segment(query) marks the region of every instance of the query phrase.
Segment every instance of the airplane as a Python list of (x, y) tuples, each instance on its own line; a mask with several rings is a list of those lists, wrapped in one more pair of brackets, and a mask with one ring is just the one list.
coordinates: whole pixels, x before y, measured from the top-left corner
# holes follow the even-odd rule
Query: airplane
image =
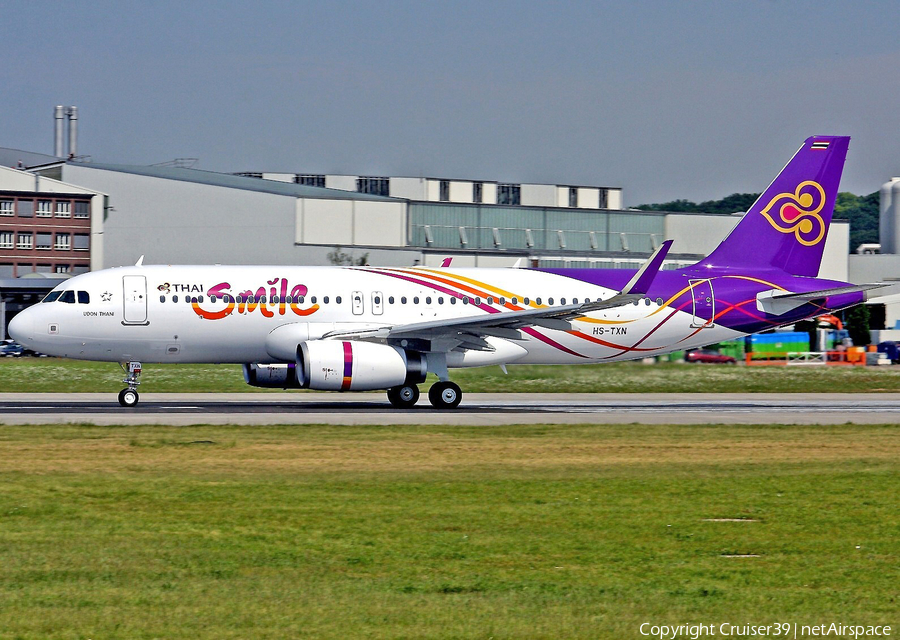
[(275, 266), (146, 266), (141, 263), (78, 275), (57, 286), (40, 302), (11, 319), (9, 335), (35, 351), (62, 357), (120, 363), (127, 374), (118, 399), (123, 408), (136, 406), (143, 363), (241, 363), (246, 382), (256, 387), (342, 391), (387, 390), (388, 401), (397, 408), (412, 408), (419, 399), (419, 386), (429, 373), (438, 377), (427, 393), (435, 409), (457, 408), (463, 392), (449, 377), (449, 369), (493, 365), (600, 363), (642, 358), (738, 338), (863, 303), (876, 284), (859, 285), (817, 278), (849, 141), (847, 136), (809, 137), (722, 243), (710, 255), (685, 269), (661, 270), (672, 240), (665, 240), (639, 270), (531, 268), (453, 268), (447, 260), (440, 268)]

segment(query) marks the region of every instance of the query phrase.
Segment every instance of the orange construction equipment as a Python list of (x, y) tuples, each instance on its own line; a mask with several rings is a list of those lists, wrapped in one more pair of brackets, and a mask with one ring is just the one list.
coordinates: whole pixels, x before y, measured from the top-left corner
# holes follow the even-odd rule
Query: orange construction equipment
[(839, 330), (843, 330), (843, 324), (841, 320), (837, 317), (833, 315), (829, 314), (819, 316), (815, 319), (821, 324), (825, 324), (830, 325)]

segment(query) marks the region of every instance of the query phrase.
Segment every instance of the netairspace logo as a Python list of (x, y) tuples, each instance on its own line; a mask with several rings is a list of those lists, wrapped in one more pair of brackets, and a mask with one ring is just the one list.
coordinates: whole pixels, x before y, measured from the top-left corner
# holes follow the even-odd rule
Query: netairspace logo
[(642, 623), (639, 630), (642, 636), (649, 636), (663, 640), (675, 640), (680, 638), (696, 640), (704, 636), (739, 637), (749, 637), (760, 636), (790, 638), (813, 637), (848, 637), (852, 638), (871, 637), (886, 637), (891, 635), (892, 626), (880, 625), (865, 626), (861, 625), (847, 625), (836, 623), (813, 625), (798, 625), (794, 623), (777, 623), (766, 625), (752, 625), (748, 624), (734, 625), (729, 623), (713, 624), (655, 625), (649, 623)]

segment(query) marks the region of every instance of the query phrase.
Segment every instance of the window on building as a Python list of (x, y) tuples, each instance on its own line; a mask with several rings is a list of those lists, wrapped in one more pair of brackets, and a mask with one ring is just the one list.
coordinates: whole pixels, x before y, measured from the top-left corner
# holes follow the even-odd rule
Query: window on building
[(74, 275), (83, 274), (81, 273), (86, 273), (90, 270), (89, 266), (85, 265), (76, 265), (72, 267), (71, 272)]
[(450, 184), (448, 180), (441, 180), (439, 184), (439, 200), (443, 202), (447, 202), (450, 198), (449, 194), (450, 190)]
[(357, 179), (357, 192), (383, 196), (389, 196), (389, 178), (385, 177), (361, 177)]
[(74, 218), (89, 218), (89, 202), (74, 202)]
[(497, 184), (497, 203), (503, 205), (521, 205), (521, 186), (518, 184)]
[[(51, 264), (39, 264), (35, 266), (35, 273), (52, 273), (53, 271)], [(72, 303), (74, 301), (74, 292), (71, 292), (73, 297)]]
[(599, 189), (599, 208), (608, 208), (608, 189)]
[(7, 278), (14, 277), (14, 265), (10, 263), (0, 263), (0, 277)]
[(19, 217), (33, 217), (34, 213), (34, 201), (26, 199), (19, 199), (17, 203), (17, 212)]
[(33, 234), (30, 232), (19, 232), (17, 235), (17, 249), (33, 249)]
[(56, 235), (55, 248), (58, 250), (69, 250), (71, 247), (71, 237), (69, 233), (57, 233)]
[(35, 245), (37, 249), (42, 249), (44, 250), (51, 249), (52, 245), (52, 233), (42, 233), (40, 232), (36, 234), (36, 240)]
[(295, 183), (308, 186), (321, 187), (325, 187), (325, 175), (303, 175), (297, 174), (295, 177)]
[[(61, 264), (57, 264), (54, 268), (55, 273), (68, 273), (69, 271), (69, 265)], [(78, 293), (82, 293), (84, 292), (80, 292)]]
[(56, 201), (56, 217), (65, 218), (71, 217), (71, 203), (67, 201)]
[(90, 246), (90, 236), (87, 234), (75, 234), (74, 239), (73, 250), (80, 251), (89, 250)]
[(475, 182), (473, 185), (473, 203), (483, 203), (483, 183), (479, 182)]
[(14, 215), (14, 200), (0, 200), (0, 216), (10, 216)]
[(52, 201), (48, 200), (40, 200), (37, 202), (36, 217), (50, 217), (53, 215), (52, 206)]
[(12, 249), (14, 246), (14, 232), (0, 232), (0, 249)]
[(568, 199), (569, 203), (568, 206), (572, 208), (578, 208), (578, 189), (574, 187), (569, 187), (569, 194)]

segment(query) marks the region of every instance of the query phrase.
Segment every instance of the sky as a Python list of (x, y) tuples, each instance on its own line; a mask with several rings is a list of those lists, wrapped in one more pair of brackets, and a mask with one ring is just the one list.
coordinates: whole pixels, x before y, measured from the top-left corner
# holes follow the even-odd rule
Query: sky
[(623, 187), (626, 206), (683, 198), (698, 201), (763, 190), (808, 135), (852, 135), (841, 190), (867, 195), (900, 170), (900, 41), (894, 2), (767, 1), (489, 2), (304, 2), (280, 0), (197, 2), (182, 0), (8, 2), (0, 4), (4, 51), (0, 72), (0, 146), (53, 153), (53, 107), (59, 104), (79, 107), (79, 152), (98, 162), (147, 165), (184, 157), (197, 157), (204, 170), (411, 176)]

